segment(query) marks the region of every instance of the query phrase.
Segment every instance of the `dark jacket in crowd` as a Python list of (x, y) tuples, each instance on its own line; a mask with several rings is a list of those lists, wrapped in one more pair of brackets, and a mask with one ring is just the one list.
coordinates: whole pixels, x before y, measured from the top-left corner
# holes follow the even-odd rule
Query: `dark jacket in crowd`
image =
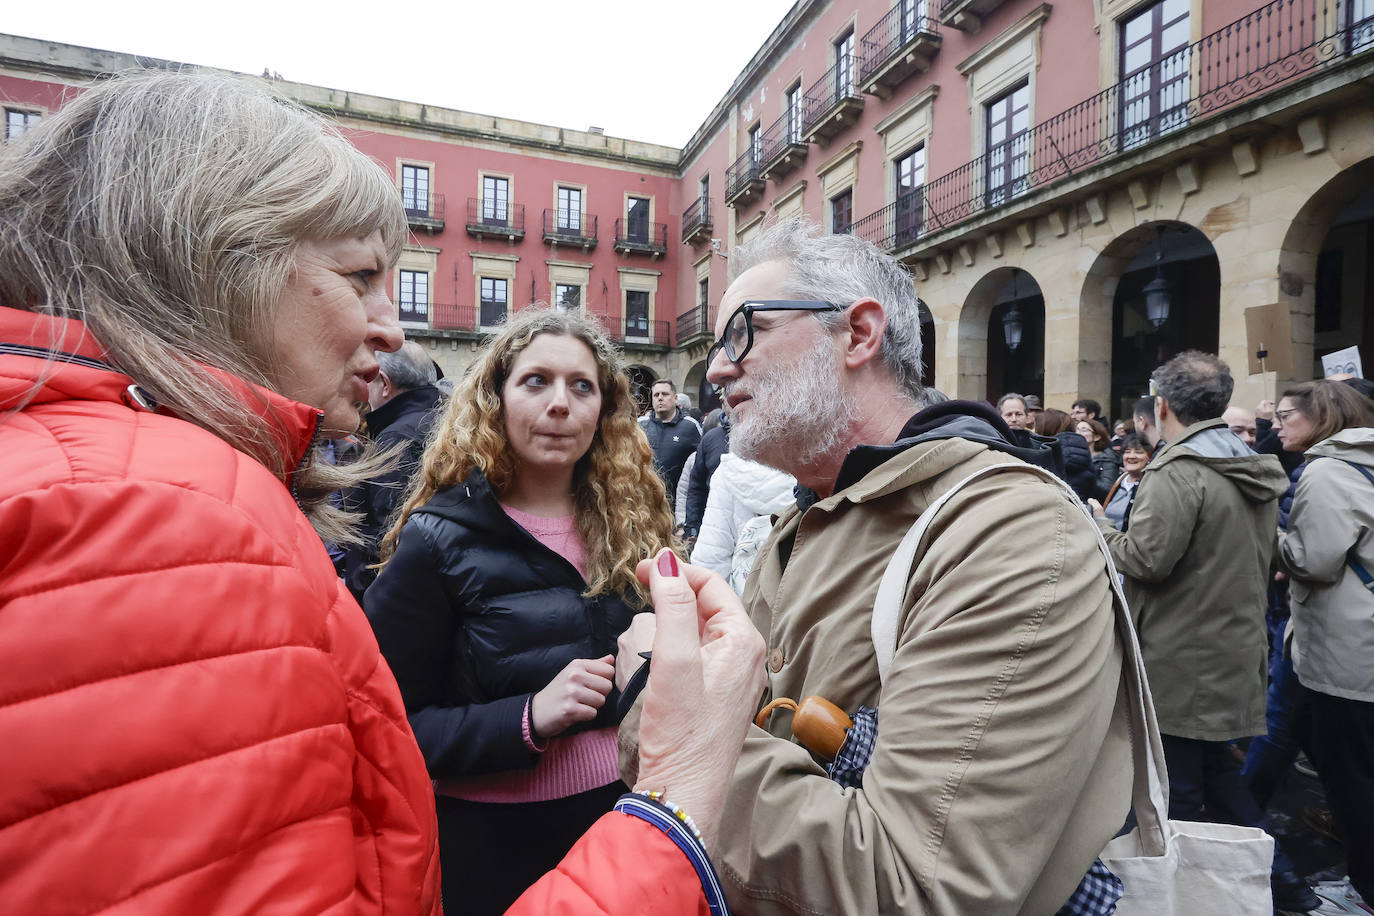
[(1297, 487), (1300, 479), (1307, 466), (1308, 462), (1304, 460), (1289, 473), (1290, 484), (1287, 490), (1279, 499), (1279, 527), (1285, 531), (1288, 527), (1288, 521)]
[(398, 445), (402, 448), (397, 466), (386, 474), (365, 482), (345, 495), (345, 505), (364, 514), (360, 530), (364, 544), (345, 549), (343, 577), (350, 590), (361, 603), (365, 591), (376, 576), (371, 566), (377, 562), (379, 542), (388, 529), (391, 518), (400, 505), (407, 486), (418, 471), (425, 443), (443, 398), (436, 386), (426, 385), (400, 394), (367, 415), (368, 430), (379, 450), (386, 451)]
[(1064, 464), (1064, 470), (1061, 476), (1084, 502), (1096, 496), (1098, 478), (1094, 468), (1091, 452), (1085, 439), (1075, 432), (1066, 431), (1058, 434), (1055, 438), (1060, 442)]
[(1091, 456), (1091, 460), (1095, 478), (1095, 488), (1094, 497), (1105, 503), (1107, 495), (1121, 474), (1121, 461), (1118, 453), (1109, 448), (1097, 454)]
[(648, 417), (639, 421), (645, 432), (654, 455), (655, 465), (664, 481), (671, 505), (675, 500), (677, 484), (687, 456), (694, 453), (701, 439), (701, 433), (697, 424), (679, 408), (670, 421), (664, 422), (651, 412)]
[[(1059, 442), (1053, 438), (1039, 436), (1027, 430), (1011, 429), (993, 407), (985, 402), (951, 399), (925, 408), (913, 416), (899, 433), (896, 442), (890, 445), (867, 445), (851, 450), (841, 467), (834, 490), (844, 489), (895, 455), (918, 443), (951, 438), (962, 438), (1046, 469), (1059, 476), (1064, 476)], [(798, 507), (803, 511), (817, 501), (817, 493), (799, 484), (796, 490)]]
[(729, 452), (729, 438), (730, 428), (728, 415), (722, 415), (720, 425), (703, 433), (690, 474), (685, 511), (684, 534), (689, 537), (696, 536), (699, 532), (709, 493), (711, 477), (719, 466), (721, 455)]
[[(586, 581), (571, 563), (541, 543), (505, 513), (481, 471), (474, 471), (465, 483), (441, 492), (411, 515), (401, 533), (396, 553), (366, 593), (365, 608), (384, 656), (397, 681), (414, 734), (435, 780), (534, 766), (538, 758), (523, 741), (522, 722), (526, 701), (575, 658), (598, 658), (616, 652), (617, 636), (628, 627), (634, 610), (618, 596), (582, 597)], [(618, 694), (613, 690), (597, 717), (564, 733), (614, 726)]]
[(1304, 460), (1304, 455), (1300, 452), (1290, 452), (1283, 449), (1282, 443), (1273, 427), (1272, 420), (1261, 418), (1256, 418), (1256, 441), (1254, 447), (1254, 451), (1259, 454), (1272, 454), (1278, 457), (1286, 473), (1291, 474)]

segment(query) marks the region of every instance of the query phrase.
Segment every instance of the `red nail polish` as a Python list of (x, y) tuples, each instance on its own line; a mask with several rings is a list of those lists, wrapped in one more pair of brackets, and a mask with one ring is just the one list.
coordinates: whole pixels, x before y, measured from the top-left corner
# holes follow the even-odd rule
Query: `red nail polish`
[(665, 550), (659, 557), (657, 564), (660, 574), (666, 577), (677, 577), (679, 574), (678, 564), (674, 553), (670, 550)]

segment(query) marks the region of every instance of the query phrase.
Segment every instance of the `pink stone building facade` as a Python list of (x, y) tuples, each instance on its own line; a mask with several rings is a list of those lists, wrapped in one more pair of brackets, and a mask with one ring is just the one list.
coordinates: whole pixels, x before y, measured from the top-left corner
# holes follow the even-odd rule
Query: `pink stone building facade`
[[(909, 266), (926, 311), (927, 380), (952, 396), (986, 398), (1010, 390), (1038, 394), (1057, 407), (1090, 395), (1121, 415), (1159, 361), (1189, 346), (1219, 352), (1234, 368), (1240, 404), (1273, 396), (1287, 380), (1311, 377), (1322, 353), (1353, 344), (1374, 347), (1374, 286), (1367, 269), (1374, 235), (1374, 116), (1360, 83), (1374, 75), (1374, 0), (797, 0), (682, 149), (284, 82), (278, 87), (335, 119), (356, 144), (393, 171), (414, 232), (392, 282), (399, 316), (449, 372), (461, 371), (485, 333), (505, 312), (541, 300), (597, 315), (624, 347), (639, 382), (666, 374), (698, 400), (710, 400), (703, 378), (717, 303), (729, 280), (729, 252), (773, 220), (801, 214), (833, 232), (853, 232), (892, 252)], [(12, 136), (57, 107), (69, 85), (136, 62), (124, 55), (0, 35), (0, 97)], [(1260, 306), (1293, 352), (1287, 363), (1258, 362), (1253, 334)]]

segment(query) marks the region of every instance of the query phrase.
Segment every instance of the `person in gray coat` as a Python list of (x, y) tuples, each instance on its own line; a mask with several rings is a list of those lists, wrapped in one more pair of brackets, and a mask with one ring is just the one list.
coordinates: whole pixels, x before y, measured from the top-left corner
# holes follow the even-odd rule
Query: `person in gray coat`
[(1291, 578), (1291, 657), (1300, 687), (1296, 705), (1305, 710), (1310, 724), (1309, 752), (1319, 772), (1336, 826), (1346, 846), (1349, 880), (1334, 887), (1319, 886), (1318, 893), (1349, 905), (1348, 912), (1360, 912), (1354, 902), (1374, 903), (1374, 729), (1374, 544), (1374, 409), (1367, 398), (1339, 382), (1317, 380), (1286, 389), (1276, 411), (1275, 425), (1286, 448), (1304, 450), (1308, 461), (1296, 489), (1286, 531), (1279, 532), (1279, 564)]

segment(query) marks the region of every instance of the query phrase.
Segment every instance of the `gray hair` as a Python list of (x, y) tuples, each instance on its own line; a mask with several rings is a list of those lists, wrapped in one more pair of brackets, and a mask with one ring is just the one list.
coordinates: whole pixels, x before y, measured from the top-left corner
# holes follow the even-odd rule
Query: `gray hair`
[[(379, 231), (393, 264), (408, 230), (392, 177), (317, 116), (249, 78), (202, 72), (130, 71), (95, 84), (0, 153), (0, 303), (82, 322), (116, 366), (171, 410), (253, 457), (283, 479), (293, 471), (281, 448), (285, 421), (245, 399), (243, 391), (214, 370), (275, 390), (280, 370), (274, 363), (274, 312), (293, 268), (297, 247), (303, 240), (363, 237)], [(295, 473), (292, 483), (316, 530), (336, 541), (350, 538), (345, 516), (328, 505), (328, 492), (364, 473), (367, 463), (332, 469), (320, 462)]]
[(1152, 374), (1156, 393), (1167, 401), (1170, 409), (1185, 425), (1220, 417), (1229, 404), (1234, 385), (1229, 366), (1217, 356), (1195, 350), (1189, 350), (1179, 354), (1156, 369)]
[[(797, 298), (826, 301), (844, 306), (866, 297), (881, 303), (886, 315), (886, 326), (880, 348), (881, 358), (901, 390), (916, 402), (922, 400), (922, 351), (920, 305), (912, 277), (899, 262), (870, 243), (849, 234), (820, 234), (819, 226), (808, 220), (796, 218), (779, 222), (762, 230), (759, 235), (733, 252), (730, 269), (735, 276), (760, 264), (777, 261), (787, 266), (786, 294)], [(834, 312), (815, 312), (814, 317), (828, 330), (836, 330), (846, 322), (844, 314)]]
[(381, 370), (398, 392), (408, 391), (428, 385), (434, 385), (437, 380), (437, 370), (433, 361), (419, 344), (413, 341), (407, 341), (395, 352), (377, 352), (376, 356)]
[(1005, 403), (1011, 400), (1018, 400), (1023, 404), (1023, 410), (1027, 408), (1025, 397), (1019, 393), (1009, 392), (1002, 395), (997, 401), (996, 406), (999, 413), (1000, 413)]

